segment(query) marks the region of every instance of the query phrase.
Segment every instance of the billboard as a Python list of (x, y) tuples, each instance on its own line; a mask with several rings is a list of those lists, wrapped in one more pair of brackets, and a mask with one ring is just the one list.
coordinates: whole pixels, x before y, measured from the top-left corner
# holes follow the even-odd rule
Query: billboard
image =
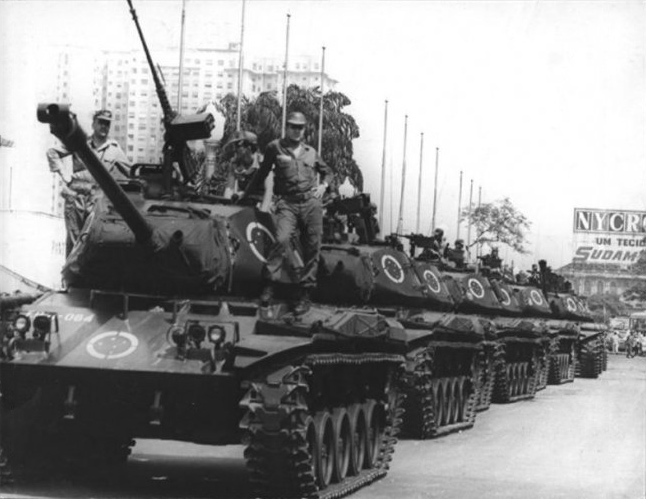
[(637, 262), (642, 251), (646, 250), (646, 211), (616, 210), (610, 210), (575, 208), (573, 228), (574, 235), (573, 254), (573, 263), (602, 263), (626, 267)]

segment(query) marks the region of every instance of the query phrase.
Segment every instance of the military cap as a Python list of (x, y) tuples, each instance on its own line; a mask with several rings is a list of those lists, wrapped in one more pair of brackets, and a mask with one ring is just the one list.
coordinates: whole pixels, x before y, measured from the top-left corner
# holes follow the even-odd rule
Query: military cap
[(94, 120), (97, 120), (112, 121), (112, 113), (111, 111), (106, 109), (101, 109), (103, 110), (96, 111), (93, 117)]
[(240, 142), (246, 142), (255, 147), (257, 146), (257, 136), (252, 132), (240, 130), (235, 132), (232, 138), (227, 143), (225, 147), (230, 147)]
[(303, 126), (307, 124), (307, 121), (304, 114), (300, 112), (291, 112), (287, 115), (286, 122), (289, 124), (297, 125), (301, 125)]

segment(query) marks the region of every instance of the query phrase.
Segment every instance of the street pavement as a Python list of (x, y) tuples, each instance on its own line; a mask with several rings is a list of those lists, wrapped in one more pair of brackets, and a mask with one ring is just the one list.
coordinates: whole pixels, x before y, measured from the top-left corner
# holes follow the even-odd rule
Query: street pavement
[[(352, 495), (352, 499), (504, 499), (646, 499), (646, 357), (627, 359), (622, 356), (610, 356), (608, 370), (595, 380), (577, 378), (574, 383), (546, 387), (534, 400), (495, 406), (478, 415), (474, 429), (429, 441), (404, 440), (398, 444), (390, 472), (384, 479)], [(91, 477), (33, 476), (27, 481), (18, 477), (15, 484), (0, 491), (0, 498), (94, 498), (98, 499), (127, 498), (223, 498), (240, 499), (253, 497), (244, 466), (241, 446), (214, 447), (148, 440), (138, 442), (123, 474)]]

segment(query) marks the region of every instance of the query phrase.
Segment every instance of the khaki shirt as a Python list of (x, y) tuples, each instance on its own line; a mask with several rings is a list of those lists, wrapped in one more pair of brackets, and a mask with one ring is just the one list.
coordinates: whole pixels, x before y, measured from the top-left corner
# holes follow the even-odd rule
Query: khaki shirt
[[(88, 140), (88, 144), (105, 166), (109, 173), (117, 180), (125, 180), (129, 178), (131, 165), (123, 151), (115, 140), (109, 139), (99, 147), (95, 146), (91, 136)], [(96, 182), (81, 160), (75, 155), (73, 155), (73, 171), (70, 182), (62, 194), (71, 194), (70, 190), (76, 193), (88, 193), (97, 188)], [(61, 171), (65, 170), (62, 159), (72, 154), (63, 144), (50, 148), (46, 154), (51, 169), (55, 167)]]
[(279, 196), (285, 196), (308, 193), (317, 186), (317, 174), (321, 174), (321, 182), (330, 180), (331, 170), (317, 153), (315, 149), (308, 145), (302, 143), (296, 155), (288, 146), (285, 141), (278, 139), (271, 142), (267, 147), (259, 172), (259, 182), (262, 182), (273, 168), (274, 174), (274, 193)]

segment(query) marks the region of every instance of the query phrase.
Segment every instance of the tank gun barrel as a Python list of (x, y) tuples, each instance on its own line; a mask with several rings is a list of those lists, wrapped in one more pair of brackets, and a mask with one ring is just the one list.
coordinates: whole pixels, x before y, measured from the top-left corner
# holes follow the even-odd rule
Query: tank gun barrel
[(42, 103), (38, 105), (37, 114), (38, 122), (50, 124), (50, 130), (67, 148), (81, 159), (90, 173), (135, 235), (137, 242), (144, 244), (150, 243), (153, 231), (142, 215), (108, 171), (100, 160), (89, 146), (87, 136), (78, 123), (75, 114), (70, 111), (68, 104)]

